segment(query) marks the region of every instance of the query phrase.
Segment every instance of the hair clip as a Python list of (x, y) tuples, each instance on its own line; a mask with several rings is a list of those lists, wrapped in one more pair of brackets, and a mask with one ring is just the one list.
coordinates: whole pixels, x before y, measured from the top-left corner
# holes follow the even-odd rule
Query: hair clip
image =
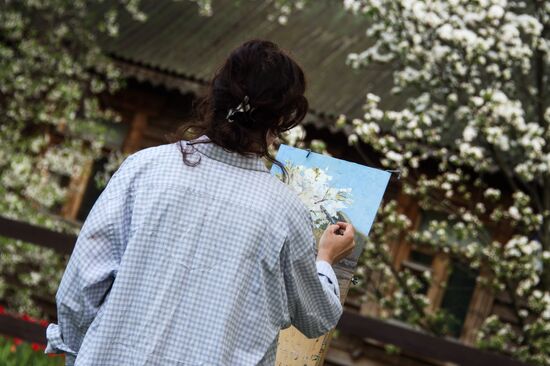
[(252, 112), (255, 108), (251, 107), (249, 103), (249, 97), (245, 95), (243, 102), (242, 102), (235, 108), (230, 108), (226, 117), (226, 118), (230, 123), (234, 122), (234, 115), (237, 113), (241, 113)]

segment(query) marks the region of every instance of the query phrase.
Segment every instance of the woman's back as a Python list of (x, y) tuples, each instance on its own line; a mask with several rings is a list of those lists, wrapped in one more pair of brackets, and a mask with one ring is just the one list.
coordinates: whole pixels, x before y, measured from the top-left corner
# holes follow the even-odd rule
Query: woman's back
[[(342, 312), (336, 278), (328, 262), (316, 261), (316, 243), (309, 211), (289, 187), (269, 173), (260, 156), (271, 157), (267, 151), (268, 141), (302, 120), (307, 110), (303, 74), (297, 64), (270, 42), (249, 41), (235, 51), (211, 82), (203, 116), (183, 129), (194, 132), (193, 141), (182, 140), (142, 150), (129, 156), (114, 174), (86, 218), (56, 295), (59, 325), (50, 324), (47, 330), (48, 345), (46, 352), (66, 352), (68, 365), (87, 366), (274, 365), (278, 331), (292, 324), (309, 337), (318, 337), (334, 327)], [(238, 106), (230, 107), (245, 83), (253, 101), (246, 95)], [(332, 225), (332, 241), (338, 241), (334, 234), (339, 225)], [(349, 231), (344, 243), (352, 242), (353, 232)]]
[[(91, 325), (80, 349), (77, 365), (116, 365), (121, 359), (128, 360), (125, 365), (239, 365), (273, 364), (277, 337), (280, 328), (290, 325), (284, 282), (279, 253), (288, 234), (288, 219), (300, 226), (301, 204), (285, 185), (269, 173), (261, 159), (241, 156), (224, 151), (221, 147), (213, 144), (195, 144), (202, 162), (195, 167), (183, 166), (176, 143), (143, 150), (131, 156), (117, 174), (118, 193), (112, 191), (112, 198), (132, 190), (132, 199), (116, 212), (125, 213), (115, 225), (115, 234), (126, 247), (116, 249), (124, 253), (116, 270), (116, 277), (105, 304)], [(311, 230), (302, 215), (302, 229)]]

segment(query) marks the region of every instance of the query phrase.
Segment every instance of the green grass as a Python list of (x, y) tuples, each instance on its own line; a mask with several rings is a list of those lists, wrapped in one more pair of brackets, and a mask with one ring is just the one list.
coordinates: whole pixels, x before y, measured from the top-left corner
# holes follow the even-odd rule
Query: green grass
[(15, 342), (13, 338), (7, 338), (0, 336), (0, 366), (65, 366), (65, 359), (63, 355), (50, 356), (44, 353), (43, 347), (24, 342)]

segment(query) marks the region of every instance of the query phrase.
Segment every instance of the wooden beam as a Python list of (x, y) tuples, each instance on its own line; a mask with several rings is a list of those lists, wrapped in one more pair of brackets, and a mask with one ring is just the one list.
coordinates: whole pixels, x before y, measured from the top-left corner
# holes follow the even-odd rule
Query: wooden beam
[(0, 236), (2, 236), (17, 239), (44, 247), (53, 249), (61, 254), (70, 254), (72, 251), (77, 239), (77, 236), (70, 234), (53, 231), (47, 228), (41, 227), (24, 222), (11, 219), (0, 216)]
[[(398, 205), (398, 212), (407, 216), (411, 223), (411, 231), (417, 230), (421, 221), (420, 209), (417, 202), (401, 191), (400, 192), (397, 199)], [(402, 232), (399, 239), (395, 242), (391, 244), (391, 251), (394, 267), (398, 272), (401, 268), (401, 263), (409, 257), (411, 249), (411, 244), (406, 241), (406, 234)]]
[[(479, 281), (480, 277), (489, 280), (492, 275), (488, 267), (484, 264), (480, 270), (477, 283), (473, 294), (465, 320), (461, 336), (461, 340), (468, 344), (474, 344), (479, 330), (488, 316), (495, 312), (494, 304), (496, 296), (500, 296), (506, 293), (497, 294), (486, 285)], [(492, 239), (505, 244), (513, 235), (513, 230), (511, 226), (504, 226), (499, 228), (492, 233)], [(512, 306), (509, 306), (510, 314), (512, 311)]]
[(94, 160), (87, 160), (84, 165), (81, 174), (77, 176), (71, 177), (71, 181), (69, 185), (69, 190), (68, 197), (61, 211), (61, 215), (66, 218), (75, 220), (77, 218), (78, 212), (82, 203), (83, 199), (93, 168)]
[(475, 343), (477, 337), (477, 333), (486, 319), (491, 313), (493, 309), (494, 295), (492, 290), (486, 285), (479, 281), (479, 278), (488, 278), (489, 274), (488, 270), (484, 267), (482, 267), (468, 310), (464, 323), (462, 332), (461, 339), (465, 344), (472, 345)]
[[(413, 329), (400, 323), (367, 317), (345, 311), (337, 327), (343, 333), (363, 338), (369, 338), (387, 344), (392, 344), (398, 346), (402, 352), (420, 357), (455, 363), (459, 365), (478, 366), (494, 365), (505, 366), (528, 366), (523, 363), (504, 356), (470, 347), (454, 340), (437, 337)], [(0, 334), (21, 338), (26, 341), (42, 344), (46, 344), (45, 328), (38, 324), (25, 321), (6, 314), (0, 314)]]
[(403, 353), (468, 366), (485, 366), (489, 365), (510, 366), (528, 366), (523, 363), (505, 356), (471, 347), (452, 339), (434, 336), (414, 329), (401, 323), (385, 320), (362, 316), (358, 314), (345, 311), (337, 327), (343, 333), (363, 338), (369, 338), (387, 344), (392, 344), (400, 348)]
[(18, 338), (31, 343), (46, 344), (46, 328), (39, 324), (22, 320), (6, 314), (0, 314), (0, 334), (4, 334), (4, 335)]
[(142, 111), (137, 111), (131, 123), (129, 131), (123, 144), (123, 152), (127, 154), (132, 153), (140, 149), (144, 130), (147, 128), (148, 121), (147, 114)]
[(434, 313), (438, 308), (439, 310), (445, 291), (446, 285), (449, 275), (449, 267), (450, 259), (447, 253), (439, 252), (441, 253), (436, 253), (432, 263), (432, 275), (430, 287), (428, 291), (427, 296), (430, 301), (427, 311), (430, 313)]
[[(443, 366), (443, 363), (437, 361), (432, 359), (420, 358), (414, 356), (402, 353), (396, 354), (389, 352), (385, 349), (385, 345), (377, 341), (365, 338), (361, 338), (340, 333), (337, 339), (334, 340), (331, 347), (327, 353), (326, 360), (331, 364), (339, 366), (434, 366)], [(324, 366), (328, 366), (326, 362)]]

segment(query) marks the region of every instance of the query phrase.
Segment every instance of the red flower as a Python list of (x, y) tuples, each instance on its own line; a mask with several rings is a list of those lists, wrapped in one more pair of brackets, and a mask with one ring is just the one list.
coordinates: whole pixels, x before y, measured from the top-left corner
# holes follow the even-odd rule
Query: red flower
[(40, 320), (39, 323), (41, 326), (46, 327), (48, 326), (48, 321), (44, 320)]
[(33, 343), (32, 342), (31, 347), (34, 351), (38, 351), (46, 349), (44, 348), (46, 347), (42, 345), (37, 343)]
[(0, 305), (0, 314), (6, 313), (5, 312), (5, 308), (4, 307)]
[(22, 339), (15, 337), (13, 341), (14, 341), (14, 344), (18, 346), (19, 345), (23, 342)]
[(39, 320), (36, 318), (32, 317), (27, 314), (23, 314), (21, 317), (22, 320), (29, 322), (37, 323)]

